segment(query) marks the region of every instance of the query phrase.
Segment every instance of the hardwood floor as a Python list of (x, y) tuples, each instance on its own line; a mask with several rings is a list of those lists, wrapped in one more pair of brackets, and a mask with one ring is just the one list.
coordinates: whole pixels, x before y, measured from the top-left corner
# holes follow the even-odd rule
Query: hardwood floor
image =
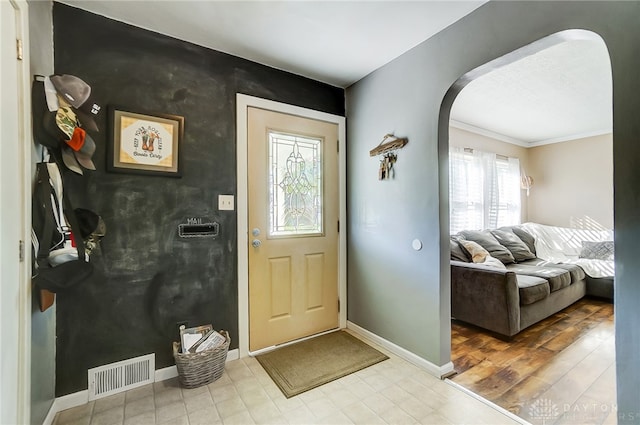
[(518, 334), (509, 342), (501, 340), (479, 328), (456, 321), (452, 321), (452, 360), (457, 374), (450, 379), (534, 424), (616, 424), (615, 354), (613, 304), (602, 300), (585, 298)]

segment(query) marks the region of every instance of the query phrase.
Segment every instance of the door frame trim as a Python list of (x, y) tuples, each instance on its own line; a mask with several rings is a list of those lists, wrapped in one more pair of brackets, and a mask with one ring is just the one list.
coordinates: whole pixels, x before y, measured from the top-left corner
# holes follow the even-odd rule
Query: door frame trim
[(236, 98), (237, 120), (236, 130), (237, 184), (237, 230), (238, 274), (238, 319), (239, 349), (240, 357), (245, 357), (249, 355), (249, 312), (248, 299), (249, 291), (248, 268), (248, 242), (249, 238), (248, 225), (248, 169), (247, 128), (248, 124), (247, 109), (253, 107), (338, 124), (339, 150), (338, 166), (339, 178), (339, 216), (340, 224), (339, 241), (338, 294), (340, 302), (339, 321), (339, 328), (346, 328), (347, 322), (347, 300), (346, 235), (347, 231), (346, 220), (346, 121), (343, 117), (297, 106), (282, 103), (243, 94), (237, 93)]
[[(32, 163), (30, 147), (33, 143), (31, 127), (31, 82), (29, 24), (29, 6), (26, 0), (9, 0), (10, 5), (16, 12), (16, 36), (22, 40), (23, 58), (14, 63), (17, 67), (18, 117), (18, 157), (16, 158), (18, 171), (17, 188), (20, 200), (19, 205), (21, 218), (20, 227), (20, 238), (24, 245), (23, 259), (19, 265), (19, 279), (7, 292), (17, 293), (18, 297), (15, 301), (15, 309), (18, 315), (15, 320), (16, 341), (9, 341), (8, 352), (17, 352), (17, 382), (9, 381), (2, 383), (1, 393), (12, 386), (16, 396), (15, 418), (2, 416), (0, 420), (14, 420), (18, 423), (31, 423), (31, 321), (32, 307), (31, 272), (31, 197)], [(12, 243), (9, 249), (19, 249)], [(2, 310), (3, 320), (6, 313)]]

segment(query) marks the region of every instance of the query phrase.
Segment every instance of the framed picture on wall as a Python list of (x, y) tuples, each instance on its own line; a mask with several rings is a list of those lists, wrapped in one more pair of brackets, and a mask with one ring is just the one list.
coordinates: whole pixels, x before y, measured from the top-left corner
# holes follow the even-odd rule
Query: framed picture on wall
[(162, 175), (170, 177), (181, 177), (180, 162), (180, 152), (184, 128), (184, 117), (158, 113), (149, 114), (118, 107), (109, 106), (109, 124), (110, 136), (107, 145), (107, 171), (114, 172), (154, 175)]

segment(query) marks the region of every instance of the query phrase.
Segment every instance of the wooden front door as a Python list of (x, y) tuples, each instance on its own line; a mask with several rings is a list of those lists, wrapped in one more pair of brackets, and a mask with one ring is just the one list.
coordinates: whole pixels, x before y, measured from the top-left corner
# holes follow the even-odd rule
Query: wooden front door
[(249, 261), (249, 350), (254, 351), (308, 336), (338, 327), (338, 222), (339, 216), (338, 179), (338, 126), (332, 123), (250, 107), (248, 111), (248, 191)]

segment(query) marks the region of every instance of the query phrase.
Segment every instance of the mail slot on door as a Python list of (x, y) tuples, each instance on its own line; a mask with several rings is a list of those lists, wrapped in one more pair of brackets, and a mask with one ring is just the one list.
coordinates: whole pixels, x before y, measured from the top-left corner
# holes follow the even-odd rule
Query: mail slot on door
[(216, 237), (219, 232), (219, 224), (216, 222), (212, 222), (208, 223), (204, 223), (192, 224), (184, 223), (178, 225), (178, 233), (181, 238), (207, 238)]

